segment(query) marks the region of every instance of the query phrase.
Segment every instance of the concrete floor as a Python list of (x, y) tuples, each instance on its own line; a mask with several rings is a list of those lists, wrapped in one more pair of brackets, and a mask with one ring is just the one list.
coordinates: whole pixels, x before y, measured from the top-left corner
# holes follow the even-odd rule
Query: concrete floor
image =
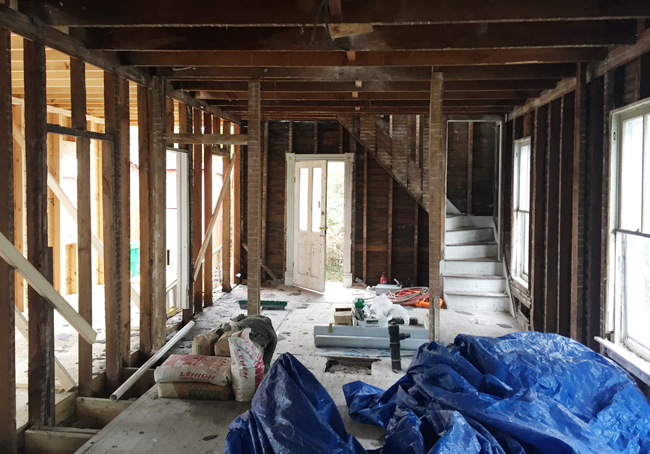
[[(143, 453), (202, 452), (222, 452), (229, 425), (236, 416), (247, 409), (250, 405), (233, 402), (203, 402), (172, 399), (158, 399), (154, 387), (82, 448), (77, 452), (89, 454), (137, 452)], [(355, 422), (347, 416), (347, 408), (342, 390), (343, 384), (358, 380), (386, 389), (402, 375), (391, 370), (389, 358), (383, 357), (373, 362), (369, 372), (357, 370), (350, 373), (333, 373), (325, 371), (329, 354), (314, 346), (313, 325), (332, 323), (334, 307), (350, 304), (356, 297), (370, 295), (363, 289), (346, 289), (336, 283), (328, 283), (324, 295), (295, 287), (279, 286), (266, 286), (262, 288), (262, 299), (287, 300), (287, 310), (263, 310), (262, 314), (271, 318), (278, 334), (276, 356), (289, 351), (316, 376), (333, 398), (343, 417), (348, 431), (357, 437), (365, 448), (372, 449), (383, 446), (383, 430)], [(459, 332), (488, 336), (499, 336), (520, 330), (516, 321), (507, 313), (481, 312), (467, 312), (443, 310), (441, 316), (443, 342), (451, 342)], [(179, 341), (170, 353), (190, 353), (193, 337), (245, 312), (238, 307), (237, 300), (246, 298), (246, 286), (238, 286), (229, 294), (218, 293), (215, 297), (215, 305), (205, 310), (195, 318), (196, 324), (183, 340)], [(413, 308), (408, 311), (420, 320), (426, 320), (428, 310)], [(408, 367), (411, 358), (402, 358), (403, 370)]]

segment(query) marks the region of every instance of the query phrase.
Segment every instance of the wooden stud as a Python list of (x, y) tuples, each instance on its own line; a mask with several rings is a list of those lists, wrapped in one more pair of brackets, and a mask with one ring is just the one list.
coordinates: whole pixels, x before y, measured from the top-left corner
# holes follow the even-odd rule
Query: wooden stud
[(418, 286), (418, 267), (419, 233), (418, 231), (419, 227), (419, 204), (414, 203), (414, 217), (413, 221), (414, 229), (413, 257), (413, 285)]
[(559, 219), (559, 168), (561, 112), (561, 99), (551, 101), (548, 113), (547, 128), (547, 134), (548, 140), (546, 162), (547, 167), (546, 174), (546, 197), (547, 201), (546, 234), (546, 255), (545, 259), (546, 273), (546, 280), (544, 301), (546, 302), (544, 331), (548, 333), (556, 333), (558, 328), (558, 252), (557, 245), (559, 241), (558, 223)]
[(264, 124), (262, 152), (261, 157), (262, 179), (262, 186), (261, 191), (262, 195), (261, 202), (261, 256), (260, 260), (263, 265), (266, 261), (266, 231), (268, 199), (268, 157), (269, 135), (269, 122), (265, 120)]
[(445, 182), (446, 178), (444, 164), (445, 149), (444, 134), (445, 125), (442, 116), (442, 104), (443, 74), (435, 71), (432, 74), (431, 83), (429, 151), (429, 287), (430, 291), (429, 326), (429, 338), (439, 343), (441, 334), (440, 321), (440, 311), (437, 299), (441, 297), (440, 272), (440, 262), (442, 258), (442, 254), (445, 211)]
[(472, 214), (472, 203), (473, 169), (473, 147), (474, 123), (470, 121), (468, 124), (468, 138), (467, 161), (467, 214), (470, 215)]
[[(93, 287), (92, 276), (91, 183), (90, 178), (91, 168), (90, 139), (79, 137), (76, 141), (77, 173), (77, 225), (78, 303), (79, 313), (87, 322), (92, 323), (92, 295)], [(71, 57), (70, 62), (71, 105), (71, 125), (75, 128), (86, 128), (86, 84), (85, 63)], [(92, 396), (92, 346), (79, 335), (79, 387), (78, 391), (81, 396)]]
[(247, 258), (248, 314), (260, 314), (260, 306), (261, 252), (261, 221), (260, 217), (261, 209), (261, 115), (261, 86), (259, 78), (249, 81), (248, 115), (249, 119), (248, 126), (248, 199), (247, 204), (248, 214), (247, 218), (248, 224), (247, 236), (248, 254)]
[[(213, 178), (212, 147), (209, 145), (204, 145), (204, 213), (205, 235), (209, 239), (207, 251), (204, 257), (203, 274), (204, 282), (203, 286), (204, 290), (203, 295), (203, 306), (208, 307), (212, 305), (214, 272), (213, 256), (214, 230), (208, 231), (209, 228), (208, 223), (212, 215), (213, 207), (212, 194), (213, 196)], [(212, 119), (210, 114), (204, 112), (203, 117), (203, 126), (205, 135), (213, 133), (212, 124)], [(213, 132), (219, 133), (218, 130)]]
[[(193, 145), (193, 179), (191, 199), (192, 209), (192, 236), (193, 252), (192, 257), (196, 258), (199, 254), (201, 244), (204, 230), (203, 226), (204, 222), (203, 217), (203, 161), (203, 145)], [(203, 286), (204, 282), (203, 275), (204, 269), (202, 268), (194, 281), (194, 314), (198, 313), (202, 311), (203, 297)], [(193, 110), (193, 129), (195, 134), (201, 134), (202, 119), (200, 110)]]
[[(116, 141), (111, 143), (104, 143), (102, 150), (102, 174), (104, 223), (103, 227), (104, 237), (105, 316), (106, 352), (106, 384), (108, 392), (112, 392), (120, 386), (121, 350), (121, 333), (122, 287), (121, 274), (122, 260), (121, 227), (120, 184), (121, 172), (120, 163), (122, 150), (120, 142)], [(105, 117), (107, 133), (119, 137), (120, 124), (118, 123), (119, 105), (118, 78), (110, 72), (104, 72), (105, 94)]]
[[(23, 105), (13, 107), (13, 131), (14, 139), (13, 143), (14, 147), (13, 151), (14, 159), (13, 173), (14, 189), (14, 244), (21, 254), (25, 254), (26, 239), (25, 234), (25, 144), (23, 117)], [(15, 273), (15, 297), (16, 305), (21, 311), (25, 310), (26, 293), (27, 289), (25, 285), (25, 281), (19, 273)]]
[(393, 205), (394, 189), (393, 185), (394, 181), (392, 175), (388, 174), (387, 188), (388, 206), (387, 213), (388, 217), (387, 224), (387, 258), (386, 271), (389, 284), (392, 281), (392, 266), (393, 222)]
[(586, 151), (586, 63), (577, 63), (574, 115), (574, 138), (573, 169), (572, 207), (571, 256), (571, 319), (570, 332), (571, 338), (580, 342), (588, 342), (584, 335), (590, 331), (586, 326), (584, 301), (583, 296), (583, 270), (580, 264), (584, 256), (584, 245), (582, 241), (584, 237), (584, 202), (580, 200), (581, 191), (584, 186), (584, 170), (582, 162)]
[(545, 238), (544, 231), (545, 219), (546, 193), (545, 188), (546, 178), (545, 171), (547, 116), (547, 106), (543, 106), (536, 109), (535, 114), (531, 161), (531, 209), (530, 232), (530, 262), (529, 266), (530, 274), (530, 291), (532, 303), (531, 314), (531, 325), (533, 329), (540, 332), (544, 330), (544, 310), (545, 304), (544, 300), (545, 270), (544, 264)]
[[(48, 187), (48, 246), (53, 248), (53, 286), (58, 292), (62, 293), (61, 282), (61, 225), (60, 204), (50, 189)], [(57, 135), (48, 134), (48, 148), (47, 165), (48, 171), (54, 178), (58, 182), (60, 182), (60, 145), (61, 137)], [(47, 113), (48, 121), (58, 124), (62, 121), (59, 114)]]
[[(233, 209), (233, 259), (234, 281), (237, 284), (241, 283), (241, 278), (236, 276), (243, 271), (241, 268), (241, 173), (241, 163), (242, 155), (240, 146), (235, 145), (235, 164), (233, 178), (233, 194), (234, 198)], [(239, 133), (241, 125), (233, 124), (234, 133)]]
[(151, 223), (151, 191), (149, 174), (151, 170), (151, 160), (153, 155), (152, 120), (153, 103), (151, 91), (145, 87), (137, 85), (139, 167), (139, 198), (140, 242), (140, 329), (139, 337), (140, 341), (139, 349), (144, 358), (152, 354), (152, 308), (153, 304), (152, 297), (151, 277), (152, 269), (151, 262), (152, 258), (151, 243), (152, 238)]
[[(37, 271), (52, 283), (52, 257), (47, 245), (47, 166), (46, 62), (44, 45), (25, 39), (24, 44), (25, 99), (26, 177), (27, 222), (28, 258)], [(35, 425), (54, 425), (55, 383), (54, 360), (54, 330), (53, 307), (31, 287), (28, 289), (29, 316), (29, 367), (28, 371), (29, 385), (29, 422)]]
[[(236, 167), (233, 177), (225, 185), (225, 194), (222, 207), (222, 270), (222, 292), (231, 292), (231, 185), (231, 181), (237, 178)], [(224, 120), (223, 125), (224, 133), (229, 133), (231, 126), (230, 122)], [(230, 164), (230, 158), (223, 158), (222, 168), (225, 170)], [(214, 117), (215, 126), (220, 120)], [(238, 159), (237, 155), (234, 159)]]
[(365, 283), (367, 280), (367, 273), (368, 265), (367, 261), (368, 243), (367, 239), (368, 235), (368, 153), (364, 152), (363, 155), (363, 234), (362, 236), (363, 242), (362, 246), (363, 254), (362, 278)]
[(314, 144), (313, 153), (316, 154), (318, 153), (318, 120), (314, 120), (313, 124), (314, 130), (314, 135), (313, 133), (314, 140)]
[(151, 253), (152, 268), (151, 272), (152, 304), (151, 312), (152, 326), (152, 350), (158, 350), (164, 345), (166, 338), (166, 203), (166, 153), (163, 135), (165, 128), (165, 87), (163, 78), (156, 76), (152, 80), (153, 92), (153, 107), (152, 111), (153, 121), (153, 139), (152, 158), (150, 162), (150, 183), (151, 199), (150, 210), (151, 220), (150, 224), (152, 240)]
[[(15, 347), (14, 270), (5, 261), (0, 259), (0, 319), (0, 395), (4, 396), (3, 403), (0, 407), (0, 451), (9, 454), (17, 454), (16, 416)], [(3, 113), (0, 117), (0, 192), (4, 194), (0, 199), (0, 232), (10, 239), (14, 239), (14, 196), (13, 131), (11, 89), (11, 39), (9, 30), (0, 30), (0, 109)]]
[(121, 244), (120, 253), (121, 269), (118, 277), (121, 281), (121, 336), (120, 353), (121, 365), (125, 367), (131, 366), (131, 294), (130, 271), (130, 240), (131, 236), (130, 225), (131, 221), (130, 214), (130, 175), (131, 171), (130, 160), (130, 110), (129, 81), (119, 77), (118, 82), (118, 104), (117, 121), (119, 125), (119, 141), (120, 153), (119, 160), (116, 164), (120, 167), (119, 185), (120, 189), (119, 203), (121, 207), (120, 220), (120, 240)]
[[(188, 158), (188, 173), (189, 201), (189, 244), (194, 245), (193, 209), (193, 170), (193, 154), (190, 150), (190, 145), (185, 145), (184, 148), (187, 152)], [(188, 133), (192, 128), (192, 108), (186, 104), (179, 102), (179, 131), (182, 135)], [(192, 319), (193, 315), (194, 280), (189, 280), (188, 308), (183, 310), (183, 323), (186, 324)], [(193, 263), (194, 257), (194, 251), (192, 245), (189, 249), (189, 263)]]

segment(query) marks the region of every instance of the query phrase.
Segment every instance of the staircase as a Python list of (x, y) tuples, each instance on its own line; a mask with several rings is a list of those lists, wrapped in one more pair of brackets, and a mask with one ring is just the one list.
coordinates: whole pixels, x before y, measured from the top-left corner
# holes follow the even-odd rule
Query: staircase
[(445, 225), (445, 250), (442, 270), (444, 286), (444, 300), (448, 309), (468, 311), (509, 311), (511, 303), (506, 288), (507, 283), (503, 273), (503, 262), (497, 259), (498, 246), (495, 240), (492, 217), (486, 216), (475, 216), (453, 213), (448, 209)]

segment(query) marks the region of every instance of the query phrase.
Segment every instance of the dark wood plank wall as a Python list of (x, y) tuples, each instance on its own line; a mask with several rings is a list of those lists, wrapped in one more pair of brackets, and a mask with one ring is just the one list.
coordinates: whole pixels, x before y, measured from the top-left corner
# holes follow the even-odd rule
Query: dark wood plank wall
[(468, 136), (469, 122), (448, 122), (447, 179), (447, 197), (452, 204), (462, 213), (467, 213), (467, 201), (468, 155), (467, 151), (468, 147)]
[[(531, 248), (531, 278), (532, 308), (534, 329), (569, 335), (572, 322), (581, 324), (575, 339), (597, 350), (594, 336), (609, 336), (605, 329), (605, 300), (607, 281), (608, 258), (607, 231), (609, 218), (610, 111), (650, 97), (650, 53), (591, 80), (586, 85), (583, 105), (577, 106), (575, 92), (569, 92), (538, 108), (532, 132), (539, 147), (532, 152), (535, 160), (532, 166), (531, 189), (541, 200), (531, 200), (531, 222), (536, 223), (530, 230), (534, 234), (535, 246)], [(506, 123), (506, 131), (515, 131), (505, 139), (503, 184), (509, 184), (512, 170), (512, 142), (524, 136), (526, 120), (522, 115)], [(577, 114), (584, 123), (584, 136), (581, 140), (584, 149), (576, 160), (574, 126)], [(570, 231), (574, 222), (578, 222), (578, 256), (576, 278), (571, 274), (573, 238)], [(579, 314), (571, 312), (571, 290), (577, 284)], [(579, 162), (579, 178), (574, 178), (574, 165)], [(508, 204), (511, 195), (504, 191), (502, 202)], [(510, 243), (506, 241), (505, 250), (509, 254)], [(572, 198), (575, 189), (578, 194), (577, 199)]]
[[(268, 129), (268, 172), (266, 193), (265, 263), (279, 279), (283, 279), (286, 263), (286, 213), (286, 153), (290, 150), (298, 154), (313, 154), (315, 143), (317, 154), (337, 154), (341, 152), (355, 152), (355, 162), (353, 186), (355, 203), (353, 210), (353, 275), (374, 284), (379, 282), (382, 271), (408, 285), (425, 285), (428, 279), (428, 245), (426, 241), (428, 215), (399, 184), (389, 184), (391, 178), (387, 171), (354, 140), (345, 129), (341, 130), (337, 121), (318, 121), (316, 128), (313, 121), (270, 121)], [(241, 269), (235, 271), (245, 273), (246, 250), (242, 254)], [(242, 242), (246, 243), (245, 238), (245, 217), (242, 216)], [(242, 171), (241, 188), (246, 187), (244, 167)], [(389, 214), (389, 200), (392, 196), (393, 203)], [(364, 225), (366, 257), (364, 261)], [(364, 206), (366, 210), (366, 220), (364, 224)], [(367, 194), (364, 188), (367, 181)], [(389, 223), (391, 233), (389, 239)]]
[(498, 132), (498, 128), (497, 123), (487, 122), (473, 122), (473, 129), (472, 166), (472, 214), (477, 215), (492, 216), (494, 212), (494, 178), (496, 151), (496, 140)]

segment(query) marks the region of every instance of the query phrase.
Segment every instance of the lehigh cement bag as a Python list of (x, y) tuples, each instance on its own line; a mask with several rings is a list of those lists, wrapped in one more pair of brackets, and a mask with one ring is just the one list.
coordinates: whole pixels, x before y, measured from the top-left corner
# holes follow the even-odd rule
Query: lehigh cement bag
[(219, 386), (228, 386), (231, 382), (232, 378), (231, 371), (231, 360), (227, 358), (222, 358), (198, 355), (172, 355), (162, 365), (155, 369), (154, 374), (155, 382), (160, 383), (185, 382), (193, 382), (210, 383)]
[(264, 366), (262, 355), (259, 350), (250, 339), (250, 327), (240, 332), (235, 333), (229, 338), (232, 366), (233, 392), (237, 401), (242, 402), (251, 401), (255, 394), (256, 390), (264, 376)]
[(192, 345), (192, 355), (199, 355), (214, 356), (214, 347), (216, 343), (219, 339), (219, 335), (212, 331), (207, 333), (195, 336)]
[(230, 387), (223, 387), (206, 383), (184, 382), (179, 382), (175, 383), (158, 383), (158, 396), (162, 398), (178, 398), (217, 401), (226, 401), (232, 399), (232, 391)]
[(228, 331), (223, 333), (216, 343), (214, 345), (214, 355), (220, 357), (230, 357), (230, 348), (229, 339), (236, 331)]

